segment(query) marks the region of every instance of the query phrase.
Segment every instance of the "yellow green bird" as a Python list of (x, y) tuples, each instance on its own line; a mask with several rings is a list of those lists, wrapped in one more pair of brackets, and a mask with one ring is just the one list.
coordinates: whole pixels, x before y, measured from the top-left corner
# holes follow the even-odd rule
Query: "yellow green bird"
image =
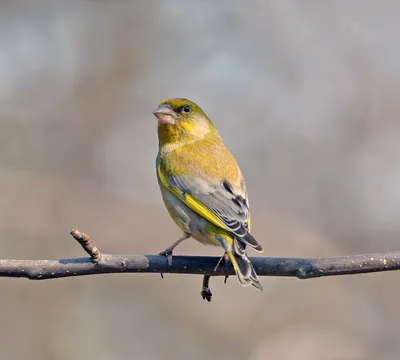
[(224, 144), (213, 124), (201, 108), (190, 100), (179, 98), (172, 98), (162, 101), (153, 113), (158, 119), (159, 150), (156, 162), (157, 176), (163, 199), (169, 214), (183, 232), (183, 236), (160, 254), (168, 256), (168, 261), (172, 263), (172, 253), (175, 247), (184, 240), (191, 237), (204, 244), (221, 246), (231, 261), (240, 283), (245, 286), (251, 285), (262, 290), (260, 281), (246, 253), (247, 245), (262, 253), (262, 247), (250, 233), (250, 213), (246, 187), (242, 173), (234, 157)]

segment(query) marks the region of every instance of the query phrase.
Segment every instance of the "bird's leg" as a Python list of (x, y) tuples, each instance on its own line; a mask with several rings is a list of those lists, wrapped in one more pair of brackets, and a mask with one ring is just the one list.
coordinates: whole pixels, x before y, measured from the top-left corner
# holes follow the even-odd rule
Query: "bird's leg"
[(226, 251), (224, 254), (219, 260), (217, 264), (214, 269), (214, 271), (217, 271), (218, 268), (226, 266), (227, 263), (229, 259), (229, 257)]
[[(215, 268), (214, 267), (214, 271), (217, 271), (218, 268), (223, 267), (227, 268), (227, 264), (229, 260), (229, 257), (226, 251), (224, 254), (219, 260)], [(226, 274), (224, 281), (225, 285), (229, 276), (227, 275)]]
[(192, 235), (189, 233), (184, 233), (180, 239), (179, 239), (166, 249), (158, 254), (161, 255), (167, 256), (168, 264), (170, 267), (172, 264), (172, 255), (173, 251), (177, 245), (178, 245), (183, 241), (189, 238)]

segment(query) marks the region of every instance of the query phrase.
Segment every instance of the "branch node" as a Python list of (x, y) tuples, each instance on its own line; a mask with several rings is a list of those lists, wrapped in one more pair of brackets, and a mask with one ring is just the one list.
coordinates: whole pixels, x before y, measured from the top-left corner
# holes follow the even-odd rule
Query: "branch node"
[(309, 270), (304, 268), (305, 267), (301, 267), (297, 270), (296, 274), (297, 278), (302, 279), (308, 279), (306, 278), (310, 277), (310, 272)]
[(93, 261), (93, 262), (98, 263), (100, 262), (102, 255), (102, 254), (99, 250), (91, 241), (89, 236), (85, 233), (81, 232), (77, 229), (73, 229), (70, 233), (74, 238), (90, 256)]

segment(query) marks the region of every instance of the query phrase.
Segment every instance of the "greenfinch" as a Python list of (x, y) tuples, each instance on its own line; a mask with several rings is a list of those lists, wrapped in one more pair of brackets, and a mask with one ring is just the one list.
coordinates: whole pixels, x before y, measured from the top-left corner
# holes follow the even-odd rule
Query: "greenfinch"
[(168, 256), (168, 261), (172, 264), (172, 252), (179, 243), (191, 237), (204, 244), (220, 246), (225, 250), (225, 257), (230, 260), (240, 283), (245, 286), (252, 285), (258, 289), (263, 290), (260, 281), (246, 253), (246, 245), (262, 253), (262, 247), (250, 233), (250, 213), (246, 187), (242, 173), (234, 157), (224, 144), (213, 124), (201, 108), (190, 100), (178, 98), (172, 98), (162, 101), (153, 113), (158, 118), (158, 128), (159, 150), (156, 162), (157, 178), (165, 205), (171, 217), (183, 232), (183, 236), (160, 254)]

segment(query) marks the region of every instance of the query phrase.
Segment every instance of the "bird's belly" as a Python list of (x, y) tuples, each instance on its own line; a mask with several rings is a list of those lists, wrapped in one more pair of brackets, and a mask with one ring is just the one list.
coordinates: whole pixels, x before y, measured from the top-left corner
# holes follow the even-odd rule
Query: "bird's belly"
[(191, 209), (187, 206), (179, 199), (167, 189), (161, 188), (163, 199), (167, 209), (170, 215), (175, 222), (180, 228), (183, 231), (191, 234), (194, 239), (204, 244), (209, 245), (221, 245), (211, 236), (209, 236), (207, 229), (209, 229), (210, 225), (213, 226), (205, 219)]

